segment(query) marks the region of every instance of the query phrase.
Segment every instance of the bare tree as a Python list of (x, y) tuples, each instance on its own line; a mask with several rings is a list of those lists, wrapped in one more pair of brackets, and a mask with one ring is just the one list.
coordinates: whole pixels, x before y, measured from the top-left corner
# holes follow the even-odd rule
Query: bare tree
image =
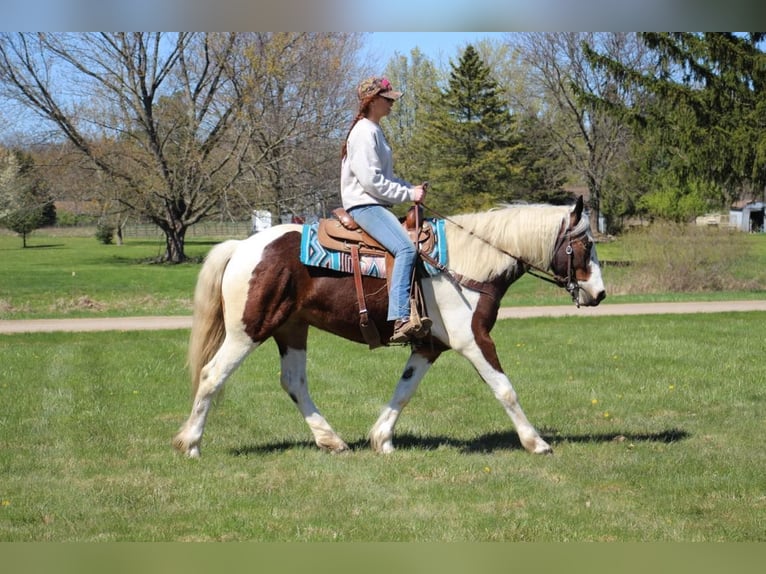
[(354, 84), (358, 81), (355, 61), (359, 47), (360, 35), (355, 33), (281, 33), (250, 33), (240, 38), (244, 48), (238, 55), (243, 61), (244, 120), (248, 126), (248, 152), (243, 189), (255, 206), (272, 211), (277, 216), (290, 212), (294, 215), (322, 213), (326, 204), (338, 201), (340, 140), (345, 136), (355, 101)]
[(158, 225), (166, 235), (165, 261), (180, 262), (185, 259), (184, 245), (187, 228), (220, 209), (223, 194), (232, 187), (240, 171), (240, 160), (248, 142), (242, 137), (246, 126), (236, 120), (243, 101), (236, 70), (232, 68), (236, 34), (178, 33), (7, 33), (0, 35), (0, 88), (6, 96), (23, 104), (51, 124), (85, 156), (93, 169), (99, 170), (119, 185), (109, 186), (119, 191), (117, 201)]
[(590, 193), (590, 211), (591, 227), (597, 230), (604, 182), (615, 166), (624, 160), (630, 141), (630, 127), (600, 110), (581, 94), (591, 94), (605, 99), (629, 97), (607, 74), (596, 70), (587, 62), (582, 45), (597, 46), (601, 52), (621, 61), (630, 62), (631, 67), (640, 68), (647, 51), (634, 33), (572, 33), (564, 32), (510, 35), (507, 40), (519, 47), (521, 59), (529, 73), (527, 80), (528, 86), (539, 95), (535, 112), (554, 143), (557, 152), (565, 158), (573, 171), (586, 183)]

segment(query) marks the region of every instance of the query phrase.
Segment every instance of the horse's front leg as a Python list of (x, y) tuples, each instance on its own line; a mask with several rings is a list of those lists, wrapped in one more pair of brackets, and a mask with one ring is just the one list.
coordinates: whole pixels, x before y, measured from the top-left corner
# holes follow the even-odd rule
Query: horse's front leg
[(392, 441), (394, 429), (401, 412), (416, 391), (420, 382), (439, 354), (415, 349), (410, 356), (396, 387), (392, 398), (384, 409), (369, 433), (369, 437), (372, 449), (380, 453), (390, 453), (394, 451), (394, 447)]
[(488, 335), (483, 338), (481, 346), (475, 341), (458, 351), (472, 363), (481, 377), (491, 389), (510, 417), (522, 444), (527, 451), (534, 454), (552, 454), (552, 448), (541, 438), (536, 430), (528, 420), (518, 401), (517, 395), (509, 379), (502, 370), (496, 352), (495, 346)]

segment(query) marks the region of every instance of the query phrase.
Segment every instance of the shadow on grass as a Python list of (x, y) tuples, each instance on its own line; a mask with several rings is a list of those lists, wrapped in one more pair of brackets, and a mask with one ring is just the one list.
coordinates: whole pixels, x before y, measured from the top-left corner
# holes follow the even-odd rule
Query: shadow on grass
[[(409, 434), (394, 435), (394, 447), (399, 450), (418, 450), (429, 451), (444, 447), (457, 449), (464, 453), (488, 453), (499, 451), (523, 450), (523, 448), (515, 431), (489, 433), (472, 439), (463, 439), (441, 436), (420, 436)], [(579, 435), (565, 435), (550, 429), (540, 434), (552, 446), (568, 443), (605, 443), (618, 442), (639, 443), (643, 442), (672, 443), (684, 440), (691, 436), (688, 432), (678, 429), (671, 429), (652, 433), (603, 433)], [(278, 443), (245, 446), (229, 450), (233, 456), (242, 456), (272, 453), (297, 448), (316, 448), (312, 441), (299, 441), (291, 442), (283, 441)], [(366, 439), (349, 443), (349, 447), (353, 450), (369, 449), (369, 443)]]
[(23, 249), (42, 249), (63, 248), (67, 246), (64, 244), (29, 244)]

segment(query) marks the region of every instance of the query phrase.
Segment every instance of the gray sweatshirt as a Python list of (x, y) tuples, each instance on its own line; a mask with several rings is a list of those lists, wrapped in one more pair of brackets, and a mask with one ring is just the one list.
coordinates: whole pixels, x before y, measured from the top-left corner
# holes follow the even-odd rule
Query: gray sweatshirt
[(355, 125), (348, 136), (347, 147), (347, 156), (343, 159), (341, 169), (341, 197), (343, 206), (346, 210), (359, 205), (379, 204), (389, 206), (414, 200), (414, 189), (411, 184), (393, 176), (392, 155), (391, 150), (379, 125), (363, 117)]

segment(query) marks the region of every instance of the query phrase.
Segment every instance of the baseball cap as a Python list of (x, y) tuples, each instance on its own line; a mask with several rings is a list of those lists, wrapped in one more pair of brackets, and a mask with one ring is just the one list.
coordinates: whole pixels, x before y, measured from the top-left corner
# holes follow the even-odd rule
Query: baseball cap
[(386, 77), (369, 77), (361, 82), (357, 89), (357, 95), (360, 100), (374, 95), (378, 95), (393, 100), (397, 100), (403, 95), (402, 92), (394, 91), (391, 83)]

